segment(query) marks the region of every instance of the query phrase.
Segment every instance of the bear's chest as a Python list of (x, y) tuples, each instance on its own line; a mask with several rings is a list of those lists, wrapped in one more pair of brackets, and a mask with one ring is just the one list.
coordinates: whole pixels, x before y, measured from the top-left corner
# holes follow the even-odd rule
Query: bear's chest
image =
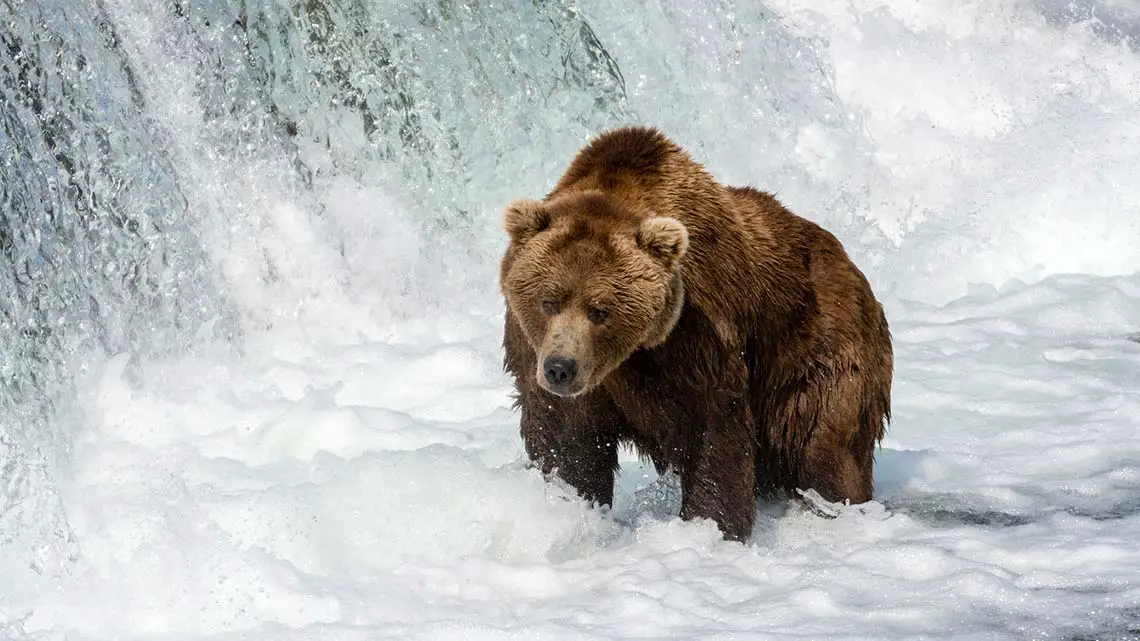
[(660, 350), (638, 350), (609, 377), (604, 387), (624, 418), (629, 432), (621, 436), (640, 450), (661, 462), (682, 468), (685, 453), (704, 423), (704, 403), (691, 376), (692, 370), (674, 354)]

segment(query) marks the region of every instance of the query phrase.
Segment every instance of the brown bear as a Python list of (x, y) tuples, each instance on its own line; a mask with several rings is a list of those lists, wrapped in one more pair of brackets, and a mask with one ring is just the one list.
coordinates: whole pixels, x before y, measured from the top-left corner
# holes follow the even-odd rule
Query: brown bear
[(713, 518), (727, 540), (749, 539), (756, 514), (756, 499), (812, 489), (829, 501), (865, 502), (871, 499), (874, 450), (889, 422), (893, 355), (887, 320), (865, 277), (832, 234), (785, 209), (772, 195), (754, 189), (722, 186), (684, 151), (655, 128), (629, 127), (603, 133), (582, 149), (545, 200), (516, 199), (504, 211), (509, 243), (502, 258), (500, 280), (505, 302), (504, 368), (514, 377), (525, 451), (546, 475), (553, 471), (588, 500), (611, 505), (620, 443), (630, 443), (660, 471), (671, 468), (680, 475), (682, 494), (681, 518)]

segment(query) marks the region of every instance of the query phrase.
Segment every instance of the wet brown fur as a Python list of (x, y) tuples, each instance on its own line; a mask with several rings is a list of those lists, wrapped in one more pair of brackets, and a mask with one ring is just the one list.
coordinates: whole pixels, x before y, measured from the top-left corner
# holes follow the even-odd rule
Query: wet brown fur
[[(619, 442), (629, 442), (660, 469), (674, 468), (682, 480), (682, 518), (713, 518), (728, 539), (748, 539), (755, 518), (755, 497), (813, 488), (827, 500), (859, 503), (872, 499), (874, 450), (889, 420), (893, 354), (886, 318), (868, 283), (833, 234), (785, 209), (774, 197), (760, 190), (721, 186), (685, 152), (653, 128), (627, 128), (603, 133), (582, 150), (544, 201), (519, 201), (507, 209), (507, 226), (512, 238), (501, 263), (501, 278), (507, 302), (504, 343), (506, 370), (515, 377), (524, 448), (545, 473), (555, 472), (588, 499), (611, 505)], [(555, 396), (537, 384), (537, 353), (554, 321), (541, 313), (537, 301), (548, 294), (563, 297), (559, 318), (588, 340), (582, 351), (599, 374), (594, 386), (576, 397)], [(669, 263), (672, 235), (657, 247), (637, 231), (646, 219), (663, 216), (682, 222), (688, 240), (676, 264)], [(590, 305), (607, 296), (612, 315), (603, 328), (580, 325)], [(669, 299), (679, 301), (674, 325), (667, 316)]]

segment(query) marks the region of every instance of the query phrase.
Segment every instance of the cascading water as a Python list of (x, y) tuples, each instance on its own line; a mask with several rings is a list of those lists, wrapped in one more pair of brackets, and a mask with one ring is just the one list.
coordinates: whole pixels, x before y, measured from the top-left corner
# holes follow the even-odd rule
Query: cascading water
[(224, 320), (228, 311), (209, 270), (198, 235), (198, 223), (164, 147), (165, 134), (148, 117), (146, 100), (111, 19), (100, 7), (76, 3), (61, 7), (6, 1), (0, 4), (0, 217), (0, 431), (0, 543), (31, 542), (36, 565), (73, 553), (65, 520), (59, 510), (51, 479), (65, 459), (70, 437), (65, 417), (76, 365), (91, 353), (133, 349), (144, 353), (187, 347), (204, 322)]
[[(330, 307), (361, 312), (341, 322), (351, 332), (383, 332), (365, 317), (432, 312), (432, 301), (470, 280), (469, 269), (487, 276), (490, 238), (484, 207), (556, 170), (562, 158), (516, 153), (527, 146), (570, 149), (586, 135), (620, 118), (625, 81), (587, 23), (569, 3), (539, 3), (490, 14), (477, 3), (407, 3), (381, 8), (365, 2), (179, 2), (161, 5), (123, 0), (39, 3), (5, 0), (0, 6), (2, 124), (0, 131), (5, 269), (0, 284), (0, 375), (3, 379), (0, 433), (0, 540), (16, 548), (31, 542), (36, 566), (74, 554), (51, 480), (64, 460), (77, 417), (67, 416), (77, 367), (95, 354), (133, 353), (137, 358), (233, 336), (235, 331), (287, 327), (327, 331)], [(419, 212), (403, 217), (397, 207)]]
[(632, 121), (659, 125), (726, 181), (770, 188), (797, 211), (836, 230), (888, 300), (906, 297), (938, 302), (963, 294), (971, 283), (993, 284), (1069, 270), (1112, 275), (1140, 269), (1140, 184), (1135, 179), (1140, 145), (1140, 14), (1127, 2), (995, 1), (991, 3), (873, 1), (835, 6), (804, 0), (770, 0), (749, 5), (719, 0), (698, 6), (559, 1), (494, 4), (473, 1), (229, 0), (158, 3), (141, 0), (0, 1), (0, 417), (0, 542), (42, 568), (76, 553), (53, 483), (66, 469), (70, 438), (84, 418), (70, 411), (77, 379), (90, 359), (127, 351), (139, 362), (164, 352), (243, 345), (240, 338), (266, 333), (341, 344), (383, 335), (391, 318), (439, 316), (457, 308), (495, 309), (500, 206), (514, 196), (541, 196), (586, 138), (604, 127)]
[(858, 248), (860, 261), (877, 286), (902, 297), (941, 303), (965, 293), (970, 284), (1000, 284), (1012, 278), (1034, 279), (1057, 272), (1127, 274), (1138, 268), (1140, 190), (1135, 179), (1140, 131), (1140, 15), (1134, 3), (1052, 0), (935, 1), (919, 3), (885, 0), (835, 4), (801, 0), (770, 0), (747, 9), (729, 2), (682, 8), (661, 6), (639, 11), (600, 2), (586, 12), (627, 78), (629, 109), (667, 128), (697, 150), (719, 176), (772, 189), (795, 210), (825, 224)]

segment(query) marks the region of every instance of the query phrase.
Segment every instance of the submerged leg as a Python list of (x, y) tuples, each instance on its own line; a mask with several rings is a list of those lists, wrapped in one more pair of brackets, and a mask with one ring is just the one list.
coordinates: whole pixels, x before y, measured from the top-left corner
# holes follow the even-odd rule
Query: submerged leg
[(603, 505), (613, 505), (614, 474), (618, 467), (618, 437), (622, 420), (616, 408), (602, 392), (594, 392), (579, 398), (560, 398), (537, 388), (530, 391), (520, 402), (522, 412), (521, 433), (528, 456), (546, 474), (554, 473), (577, 490), (587, 500)]

